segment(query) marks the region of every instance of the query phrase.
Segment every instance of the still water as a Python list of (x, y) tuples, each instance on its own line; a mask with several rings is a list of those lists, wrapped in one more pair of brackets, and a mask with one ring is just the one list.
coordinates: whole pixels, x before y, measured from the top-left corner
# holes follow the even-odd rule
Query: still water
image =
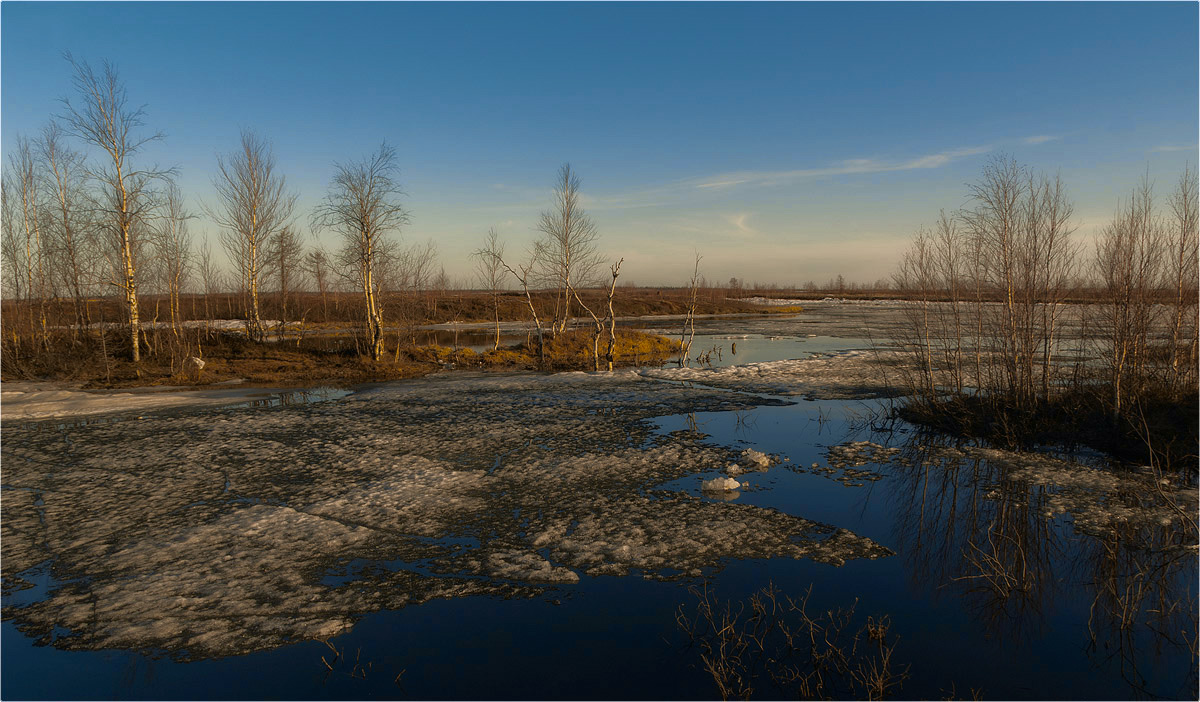
[[(694, 587), (704, 582), (720, 600), (742, 601), (769, 582), (795, 597), (811, 588), (811, 611), (853, 606), (860, 615), (888, 615), (896, 645), (892, 666), (909, 672), (893, 696), (904, 698), (1083, 699), (1196, 698), (1196, 561), (1194, 551), (1180, 558), (1143, 557), (1154, 566), (1155, 587), (1177, 616), (1119, 626), (1105, 611), (1098, 582), (1115, 582), (1107, 566), (1115, 559), (1139, 559), (1125, 552), (1106, 560), (1101, 538), (1077, 531), (1069, 514), (1046, 519), (1037, 510), (1052, 491), (1046, 487), (1015, 488), (988, 460), (948, 462), (931, 459), (937, 447), (962, 444), (887, 418), (887, 402), (752, 397), (730, 390), (739, 408), (661, 415), (645, 420), (649, 443), (686, 435), (711, 446), (754, 449), (779, 458), (768, 471), (746, 473), (735, 503), (789, 514), (849, 530), (895, 552), (886, 558), (848, 560), (839, 566), (803, 558), (725, 558), (698, 577), (651, 579), (640, 574), (588, 576), (547, 587), (532, 596), (501, 593), (442, 597), (399, 608), (364, 609), (350, 628), (325, 642), (306, 640), (239, 655), (193, 658), (172, 650), (63, 650), (72, 633), (65, 628), (22, 633), (22, 609), (68, 588), (88, 589), (88, 577), (47, 561), (21, 572), (22, 590), (5, 578), (2, 689), (4, 699), (70, 699), (74, 698), (359, 699), (410, 697), (420, 699), (692, 699), (717, 697), (717, 688), (702, 667), (698, 648), (676, 625), (677, 609), (695, 607)], [(808, 336), (795, 330), (740, 336), (710, 328), (697, 336), (692, 351), (721, 347), (710, 359), (714, 366), (786, 359), (867, 347), (868, 340)], [(971, 544), (992, 533), (1019, 534), (1026, 556), (1022, 587), (1002, 598), (972, 578)], [(905, 461), (862, 462), (871, 479), (844, 479), (845, 471), (811, 469), (831, 465), (830, 449), (855, 440), (900, 449)], [(324, 574), (328, 584), (339, 584), (370, 570), (430, 574), (431, 563), (418, 558), (332, 564)], [(704, 501), (717, 499), (700, 491), (700, 480), (720, 476), (716, 468), (664, 481), (648, 491), (682, 492)], [(288, 412), (291, 397), (227, 415), (254, 422), (251, 412)], [(755, 685), (756, 695), (773, 699), (789, 693), (763, 676)], [(433, 539), (469, 552), (474, 536), (447, 534)], [(323, 394), (312, 398), (337, 403), (340, 398)], [(6, 508), (15, 488), (5, 483)]]

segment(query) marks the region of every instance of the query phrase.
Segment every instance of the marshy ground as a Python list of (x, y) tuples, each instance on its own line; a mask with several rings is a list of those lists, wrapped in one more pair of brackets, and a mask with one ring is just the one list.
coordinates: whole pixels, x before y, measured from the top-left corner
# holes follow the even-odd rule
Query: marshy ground
[[(452, 372), (365, 387), (317, 402), (247, 404), (244, 396), (219, 397), (209, 406), (176, 406), (57, 419), (20, 417), (21, 397), (4, 395), (3, 491), (4, 697), (212, 697), (689, 698), (718, 696), (715, 676), (703, 664), (704, 630), (677, 626), (678, 608), (693, 611), (697, 586), (719, 607), (744, 601), (769, 583), (791, 597), (806, 596), (807, 614), (854, 607), (846, 635), (886, 615), (894, 696), (1015, 698), (1192, 697), (1196, 692), (1195, 483), (1161, 484), (1143, 469), (1060, 449), (1014, 451), (923, 431), (890, 415), (891, 387), (877, 379), (892, 350), (869, 348), (894, 320), (893, 306), (824, 303), (798, 317), (706, 322), (696, 343), (724, 349), (714, 367), (625, 369), (612, 374)], [(727, 662), (751, 694), (771, 698), (802, 693), (797, 681), (758, 655)], [(740, 483), (737, 491), (705, 492), (702, 482), (727, 477)], [(863, 697), (873, 687), (830, 687), (825, 693)], [(811, 658), (788, 663), (803, 672)]]

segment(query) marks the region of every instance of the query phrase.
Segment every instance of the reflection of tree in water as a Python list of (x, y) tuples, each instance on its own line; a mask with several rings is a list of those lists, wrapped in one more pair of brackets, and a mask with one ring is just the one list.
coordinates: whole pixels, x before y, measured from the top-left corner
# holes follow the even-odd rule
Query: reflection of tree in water
[(912, 443), (906, 447), (894, 471), (895, 480), (892, 497), (898, 504), (895, 536), (917, 587), (945, 588), (962, 596), (977, 619), (986, 625), (989, 634), (1017, 642), (1038, 634), (1044, 625), (1043, 614), (1059, 594), (1052, 566), (1056, 556), (1064, 552), (1063, 535), (1041, 517), (1042, 489), (1030, 490), (1019, 483), (1004, 480), (1003, 469), (980, 458), (941, 457), (929, 444)]
[[(1070, 488), (1026, 478), (1033, 454), (1005, 454), (1014, 460), (1002, 460), (963, 441), (923, 434), (911, 438), (889, 467), (892, 477), (888, 494), (895, 503), (895, 544), (917, 589), (956, 594), (989, 635), (1017, 644), (1043, 634), (1057, 602), (1087, 597), (1091, 602), (1085, 634), (1090, 655), (1099, 663), (1116, 658), (1121, 674), (1136, 694), (1152, 694), (1145, 668), (1150, 658), (1187, 651), (1191, 661), (1191, 694), (1195, 694), (1197, 654), (1196, 532), (1194, 519), (1169, 519), (1164, 496), (1144, 474), (1096, 471), (1109, 481), (1109, 491), (1070, 492)], [(1070, 520), (1052, 517), (1061, 511), (1071, 515)]]
[(1189, 653), (1192, 676), (1188, 684), (1193, 695), (1197, 684), (1197, 633), (1196, 550), (1185, 543), (1187, 534), (1170, 526), (1151, 528), (1123, 525), (1111, 534), (1086, 540), (1079, 559), (1092, 574), (1086, 584), (1092, 597), (1088, 623), (1089, 655), (1098, 661), (1109, 662), (1116, 658), (1124, 679), (1139, 693), (1152, 696), (1147, 676), (1140, 666), (1140, 652), (1148, 650), (1159, 656), (1168, 648), (1182, 648)]

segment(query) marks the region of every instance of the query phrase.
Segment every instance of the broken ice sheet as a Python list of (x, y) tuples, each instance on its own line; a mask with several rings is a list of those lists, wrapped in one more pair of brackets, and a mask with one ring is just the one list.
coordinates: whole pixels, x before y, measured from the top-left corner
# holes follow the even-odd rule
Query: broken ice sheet
[[(1060, 458), (1044, 452), (1016, 451), (984, 446), (918, 445), (916, 458), (904, 456), (900, 450), (860, 440), (831, 447), (827, 453), (832, 469), (821, 469), (814, 464), (813, 471), (840, 469), (854, 480), (862, 477), (851, 466), (891, 463), (900, 467), (926, 469), (936, 466), (949, 472), (965, 465), (985, 463), (997, 470), (996, 482), (984, 497), (998, 501), (1005, 493), (1005, 487), (1022, 486), (1029, 488), (1042, 517), (1048, 520), (1066, 514), (1077, 531), (1096, 537), (1109, 537), (1122, 525), (1137, 528), (1182, 527), (1197, 512), (1197, 490), (1173, 485), (1170, 478), (1157, 477), (1150, 467), (1137, 468), (1101, 462), (1097, 465)], [(1194, 533), (1181, 528), (1178, 532), (1186, 541), (1185, 548), (1195, 552)]]
[(816, 399), (861, 399), (893, 396), (897, 391), (881, 382), (880, 364), (901, 357), (894, 352), (848, 350), (836, 352), (811, 354), (809, 358), (761, 362), (712, 368), (675, 368), (647, 369), (639, 372), (646, 377), (666, 380), (694, 382), (709, 386), (741, 391), (786, 396), (798, 396)]
[[(58, 584), (39, 602), (4, 609), (21, 630), (63, 647), (159, 650), (181, 659), (226, 656), (340, 634), (366, 613), (447, 597), (478, 595), (528, 597), (593, 576), (637, 574), (647, 577), (693, 576), (736, 558), (795, 557), (839, 564), (850, 558), (877, 558), (891, 553), (870, 540), (774, 510), (698, 498), (654, 487), (685, 476), (714, 471), (745, 457), (689, 436), (657, 436), (646, 419), (667, 414), (746, 408), (772, 400), (670, 384), (619, 371), (614, 374), (456, 375), (381, 386), (336, 403), (257, 409), (233, 408), (123, 422), (73, 426), (52, 423), (4, 427), (3, 573), (6, 584), (17, 584), (23, 571), (47, 560)], [(413, 565), (362, 570), (351, 577), (327, 579), (330, 570), (351, 562)]]

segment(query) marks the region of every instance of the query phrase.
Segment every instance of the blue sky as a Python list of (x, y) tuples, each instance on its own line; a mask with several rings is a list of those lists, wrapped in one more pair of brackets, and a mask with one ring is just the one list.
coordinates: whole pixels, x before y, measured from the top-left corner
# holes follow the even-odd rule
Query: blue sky
[[(402, 235), (409, 242), (436, 240), (447, 273), (466, 279), (470, 252), (494, 225), (515, 250), (527, 245), (559, 164), (569, 161), (579, 173), (607, 255), (626, 258), (623, 275), (639, 284), (682, 283), (697, 250), (709, 279), (794, 283), (835, 277), (869, 281), (888, 274), (915, 228), (964, 203), (966, 189), (989, 157), (1003, 152), (1041, 171), (1061, 173), (1076, 206), (1081, 238), (1090, 236), (1147, 169), (1164, 194), (1187, 163), (1198, 159), (1198, 5), (1194, 3), (564, 3), (4, 3), (0, 8), (0, 89), (3, 149), (8, 152), (17, 134), (34, 134), (70, 93), (70, 73), (61, 51), (96, 64), (106, 58), (117, 65), (133, 103), (146, 104), (148, 126), (168, 136), (144, 155), (147, 162), (177, 166), (192, 209), (211, 199), (216, 154), (231, 151), (243, 126), (267, 136), (305, 214), (322, 195), (335, 161), (360, 158), (385, 139), (397, 148), (412, 222)], [(215, 240), (216, 227), (201, 217), (192, 229)]]

